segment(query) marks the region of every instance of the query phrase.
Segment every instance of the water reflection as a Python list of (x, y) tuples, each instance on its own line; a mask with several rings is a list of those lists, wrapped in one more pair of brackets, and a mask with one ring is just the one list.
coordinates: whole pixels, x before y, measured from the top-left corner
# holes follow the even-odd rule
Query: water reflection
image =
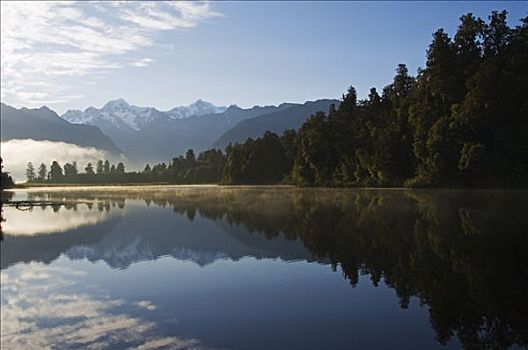
[(3, 349), (41, 349), (67, 346), (71, 348), (100, 349), (116, 346), (140, 349), (154, 349), (164, 347), (176, 349), (202, 348), (198, 340), (154, 335), (157, 326), (155, 322), (147, 321), (130, 315), (131, 309), (140, 308), (151, 310), (155, 308), (149, 301), (144, 300), (129, 304), (124, 300), (111, 299), (107, 296), (77, 291), (64, 294), (64, 289), (73, 286), (75, 280), (83, 277), (84, 273), (63, 267), (40, 266), (32, 263), (31, 270), (14, 269), (8, 273), (1, 271), (2, 303), (1, 344)]
[[(80, 225), (71, 225), (71, 221), (59, 219), (79, 212), (80, 205), (57, 208), (33, 209), (41, 213), (38, 235), (26, 236), (20, 223), (21, 217), (5, 211), (5, 240), (2, 244), (2, 270), (21, 261), (51, 262), (62, 254), (73, 260), (103, 261), (113, 268), (125, 269), (135, 262), (153, 260), (167, 255), (204, 266), (223, 259), (236, 261), (246, 256), (258, 258), (280, 258), (285, 261), (311, 261), (330, 265), (333, 270), (340, 270), (354, 288), (362, 276), (368, 276), (375, 286), (383, 283), (395, 291), (401, 308), (407, 308), (412, 296), (428, 307), (430, 322), (440, 344), (447, 344), (454, 336), (466, 348), (482, 347), (501, 348), (515, 345), (528, 346), (528, 195), (527, 191), (423, 191), (221, 188), (173, 188), (159, 189), (82, 189), (30, 194), (58, 200), (83, 200), (94, 204), (83, 209), (91, 219)], [(166, 215), (169, 208), (175, 215)], [(46, 220), (55, 223), (47, 227)]]

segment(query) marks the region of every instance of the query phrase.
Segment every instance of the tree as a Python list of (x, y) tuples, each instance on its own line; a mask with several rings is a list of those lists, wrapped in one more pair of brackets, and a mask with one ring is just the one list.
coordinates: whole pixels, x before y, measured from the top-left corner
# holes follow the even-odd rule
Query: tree
[(194, 165), (196, 161), (194, 151), (191, 149), (189, 149), (186, 153), (185, 158), (186, 162), (189, 167)]
[(306, 184), (323, 186), (332, 184), (332, 175), (335, 170), (338, 154), (335, 147), (337, 143), (333, 132), (331, 123), (323, 112), (319, 112), (307, 119), (301, 127), (298, 134), (298, 147), (299, 152), (293, 170), (292, 178), (294, 182), (298, 184)]
[(63, 172), (62, 168), (57, 161), (53, 161), (51, 166), (49, 175), (51, 183), (52, 182), (59, 182), (63, 180)]
[(119, 162), (116, 168), (116, 173), (123, 174), (125, 173), (125, 167), (123, 163), (121, 162)]
[(102, 160), (98, 160), (96, 166), (96, 170), (97, 174), (103, 174), (104, 170), (104, 165)]
[(478, 68), (482, 54), (481, 41), (485, 24), (480, 18), (475, 18), (472, 13), (469, 13), (460, 17), (460, 24), (454, 38), (454, 43), (457, 56), (457, 66), (460, 71), (460, 77), (463, 79), (458, 82), (458, 84), (464, 84), (464, 81), (473, 75)]
[(485, 183), (487, 179), (486, 178), (488, 174), (489, 168), (487, 153), (485, 147), (481, 144), (465, 143), (462, 149), (458, 165), (458, 168), (461, 172), (466, 182), (466, 185), (479, 185)]
[(91, 162), (87, 163), (87, 164), (85, 168), (85, 174), (90, 175), (90, 176), (95, 175), (93, 168), (93, 166)]
[(105, 160), (103, 168), (104, 173), (108, 174), (110, 171), (110, 164), (109, 160)]
[(28, 162), (26, 170), (26, 174), (27, 182), (34, 182), (36, 178), (35, 171), (33, 164), (30, 162)]
[(512, 30), (507, 23), (507, 12), (505, 11), (497, 12), (499, 11), (493, 11), (489, 17), (489, 24), (484, 26), (484, 38), (483, 42), (484, 50), (484, 55), (488, 57), (502, 54), (508, 46), (510, 42), (512, 34)]
[(457, 84), (458, 78), (456, 75), (457, 61), (456, 52), (453, 43), (447, 34), (441, 28), (434, 33), (432, 42), (427, 53), (426, 72), (428, 79), (428, 83), (432, 96), (438, 98), (438, 102), (441, 109), (444, 114), (448, 113), (450, 104), (460, 97), (461, 87)]
[(4, 172), (3, 169), (3, 160), (0, 156), (0, 189), (6, 189), (14, 187), (14, 182), (12, 178), (9, 174), (8, 172)]
[(38, 181), (40, 182), (44, 182), (47, 178), (47, 169), (45, 164), (43, 163), (41, 163), (39, 167), (38, 174)]
[(76, 164), (74, 161), (73, 164), (67, 163), (64, 166), (64, 176), (69, 180), (70, 180), (74, 179), (77, 174), (77, 171)]

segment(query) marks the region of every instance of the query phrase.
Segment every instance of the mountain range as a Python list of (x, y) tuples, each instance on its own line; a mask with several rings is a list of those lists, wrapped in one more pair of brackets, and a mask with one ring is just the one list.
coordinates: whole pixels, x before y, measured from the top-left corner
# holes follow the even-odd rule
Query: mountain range
[(115, 127), (126, 130), (140, 130), (153, 121), (161, 119), (170, 120), (185, 119), (194, 116), (221, 113), (225, 111), (227, 107), (221, 106), (216, 106), (208, 102), (202, 100), (198, 100), (194, 103), (188, 106), (182, 106), (176, 107), (166, 112), (162, 112), (152, 107), (141, 107), (130, 105), (123, 99), (111, 100), (100, 109), (92, 107), (87, 108), (84, 112), (79, 110), (69, 110), (61, 116), (69, 122), (75, 124), (88, 124), (95, 125), (99, 123), (106, 122), (113, 124)]
[(112, 153), (122, 153), (133, 163), (137, 165), (166, 161), (191, 149), (197, 153), (210, 148), (224, 149), (229, 143), (243, 142), (249, 137), (256, 138), (268, 130), (279, 133), (286, 129), (297, 129), (311, 115), (319, 111), (327, 112), (331, 104), (339, 104), (337, 100), (323, 99), (302, 104), (294, 103), (284, 103), (277, 106), (255, 106), (251, 108), (242, 108), (236, 105), (226, 107), (199, 100), (188, 106), (175, 107), (167, 111), (161, 111), (152, 107), (140, 107), (128, 104), (124, 99), (116, 99), (108, 102), (101, 108), (90, 107), (84, 110), (69, 110), (60, 117), (45, 106), (38, 109), (18, 109), (2, 104), (2, 140), (17, 138), (32, 138), (38, 140), (60, 141), (99, 148)]
[(1, 102), (0, 117), (1, 125), (0, 129), (1, 141), (6, 141), (14, 139), (27, 139), (57, 141), (101, 149), (115, 155), (122, 153), (110, 137), (102, 133), (100, 129), (94, 126), (72, 124), (60, 117), (53, 111), (46, 107), (42, 107), (37, 109), (30, 109), (26, 108), (16, 109)]

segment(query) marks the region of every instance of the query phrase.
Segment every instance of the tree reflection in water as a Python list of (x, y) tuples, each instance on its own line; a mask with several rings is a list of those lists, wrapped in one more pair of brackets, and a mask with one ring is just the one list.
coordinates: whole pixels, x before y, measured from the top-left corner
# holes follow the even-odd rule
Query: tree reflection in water
[[(94, 201), (93, 207), (99, 211), (123, 208), (127, 199), (143, 200), (148, 206), (168, 207), (192, 221), (198, 215), (213, 220), (224, 220), (231, 224), (241, 225), (250, 233), (261, 234), (271, 240), (280, 235), (292, 240), (299, 239), (320, 262), (330, 262), (334, 270), (340, 269), (352, 286), (356, 286), (359, 275), (369, 275), (375, 286), (382, 280), (395, 290), (402, 308), (407, 308), (411, 297), (415, 296), (429, 308), (430, 321), (440, 343), (445, 345), (455, 335), (466, 348), (503, 348), (513, 345), (528, 346), (528, 193), (524, 191), (432, 191), (247, 188), (174, 188), (170, 190), (129, 190), (32, 193), (32, 196), (50, 199), (86, 199)], [(75, 205), (65, 209), (76, 210)]]

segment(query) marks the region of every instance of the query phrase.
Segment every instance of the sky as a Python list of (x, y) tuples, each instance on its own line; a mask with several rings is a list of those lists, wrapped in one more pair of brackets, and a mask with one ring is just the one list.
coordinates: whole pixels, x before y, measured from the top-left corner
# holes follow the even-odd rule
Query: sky
[(38, 107), (46, 105), (61, 114), (69, 109), (84, 109), (90, 106), (100, 107), (110, 100), (123, 98), (133, 105), (150, 106), (165, 110), (201, 99), (220, 105), (236, 104), (243, 107), (305, 101), (321, 98), (339, 98), (351, 84), (355, 86), (360, 97), (366, 97), (372, 85), (380, 89), (392, 80), (397, 63), (406, 63), (411, 73), (424, 66), (426, 50), (436, 29), (443, 28), (452, 36), (456, 30), (460, 15), (470, 12), (486, 20), (491, 10), (507, 9), (510, 25), (517, 25), (520, 18), (528, 16), (528, 2), (316, 2), (166, 2), (27, 2), (1, 1), (1, 101), (17, 107)]

